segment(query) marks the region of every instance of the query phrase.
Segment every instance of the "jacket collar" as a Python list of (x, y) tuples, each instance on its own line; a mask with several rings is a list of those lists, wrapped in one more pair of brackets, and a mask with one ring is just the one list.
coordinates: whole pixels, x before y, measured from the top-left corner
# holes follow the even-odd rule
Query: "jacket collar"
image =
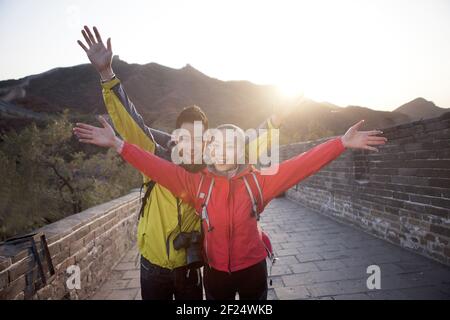
[(217, 177), (223, 178), (229, 180), (234, 180), (239, 178), (251, 172), (256, 170), (252, 165), (246, 164), (239, 164), (236, 169), (232, 170), (233, 171), (221, 172), (217, 171), (213, 165), (209, 165), (203, 170), (205, 174), (212, 176)]

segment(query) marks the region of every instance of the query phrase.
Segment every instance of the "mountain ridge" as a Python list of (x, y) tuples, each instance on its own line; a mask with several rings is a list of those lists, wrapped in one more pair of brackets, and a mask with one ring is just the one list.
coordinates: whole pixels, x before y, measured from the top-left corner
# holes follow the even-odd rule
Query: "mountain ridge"
[[(128, 95), (144, 118), (147, 124), (162, 130), (172, 130), (177, 115), (184, 107), (194, 104), (199, 105), (207, 114), (212, 126), (225, 122), (234, 123), (244, 128), (255, 127), (276, 110), (281, 98), (278, 89), (272, 85), (258, 85), (245, 80), (223, 81), (206, 75), (189, 64), (177, 69), (152, 62), (145, 64), (130, 64), (115, 56), (113, 60), (113, 68), (120, 79)], [(74, 114), (87, 115), (102, 114), (106, 112), (101, 93), (101, 87), (98, 75), (89, 63), (74, 66), (54, 68), (42, 73), (15, 79), (0, 81), (0, 99), (34, 113), (52, 114), (61, 112), (67, 108)], [(313, 131), (324, 134), (339, 134), (360, 119), (365, 119), (367, 127), (381, 128), (416, 120), (418, 116), (434, 116), (450, 110), (439, 107), (422, 98), (417, 98), (391, 111), (378, 111), (366, 107), (354, 106), (339, 107), (329, 102), (318, 102), (308, 99), (296, 108), (284, 124), (285, 134), (295, 141), (311, 137), (309, 132)], [(2, 124), (0, 129), (6, 130), (9, 125)]]

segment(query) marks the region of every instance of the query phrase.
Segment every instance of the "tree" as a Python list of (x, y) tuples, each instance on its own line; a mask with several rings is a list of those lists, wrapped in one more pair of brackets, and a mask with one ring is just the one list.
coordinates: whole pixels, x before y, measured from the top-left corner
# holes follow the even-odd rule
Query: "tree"
[(21, 233), (28, 232), (45, 224), (53, 222), (67, 216), (81, 211), (87, 208), (120, 196), (128, 192), (132, 187), (138, 187), (141, 180), (141, 175), (123, 161), (114, 151), (103, 152), (95, 148), (82, 145), (76, 141), (72, 134), (72, 125), (67, 112), (51, 120), (44, 128), (40, 128), (33, 124), (27, 127), (18, 133), (13, 131), (1, 136), (0, 151), (0, 175), (2, 179), (0, 186), (0, 240)]

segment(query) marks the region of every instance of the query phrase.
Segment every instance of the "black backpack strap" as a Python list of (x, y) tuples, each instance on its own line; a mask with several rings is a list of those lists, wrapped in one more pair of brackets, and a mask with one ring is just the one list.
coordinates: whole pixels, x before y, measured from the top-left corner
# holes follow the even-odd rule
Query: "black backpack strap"
[(177, 212), (178, 224), (180, 234), (182, 231), (181, 225), (182, 223), (181, 218), (182, 220), (181, 211), (181, 200), (178, 198), (176, 198), (177, 210)]
[(138, 219), (140, 219), (144, 214), (144, 210), (147, 204), (147, 201), (153, 188), (155, 184), (156, 183), (152, 180), (149, 181), (142, 184), (140, 190), (140, 194), (142, 194), (142, 190), (145, 186), (147, 188), (143, 197), (141, 197), (141, 206)]

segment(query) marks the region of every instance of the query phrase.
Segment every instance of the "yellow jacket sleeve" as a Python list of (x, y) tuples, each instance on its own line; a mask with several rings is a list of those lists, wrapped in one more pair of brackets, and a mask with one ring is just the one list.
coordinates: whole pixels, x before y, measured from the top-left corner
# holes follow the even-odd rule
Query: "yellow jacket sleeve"
[[(150, 128), (146, 126), (142, 117), (138, 112), (133, 104), (128, 97), (118, 78), (115, 78), (107, 82), (101, 83), (104, 102), (109, 115), (116, 131), (125, 141), (135, 144), (145, 150), (156, 154), (158, 148), (165, 148), (170, 139), (170, 135), (166, 133)], [(143, 180), (148, 180), (145, 176)]]
[(248, 141), (248, 145), (246, 149), (247, 151), (247, 160), (250, 157), (249, 153), (256, 152), (257, 159), (249, 159), (254, 160), (258, 161), (262, 154), (266, 153), (271, 143), (271, 138), (273, 134), (273, 129), (277, 129), (272, 123), (269, 118), (259, 126), (259, 129), (266, 129), (261, 132), (257, 131), (257, 136), (252, 139)]

